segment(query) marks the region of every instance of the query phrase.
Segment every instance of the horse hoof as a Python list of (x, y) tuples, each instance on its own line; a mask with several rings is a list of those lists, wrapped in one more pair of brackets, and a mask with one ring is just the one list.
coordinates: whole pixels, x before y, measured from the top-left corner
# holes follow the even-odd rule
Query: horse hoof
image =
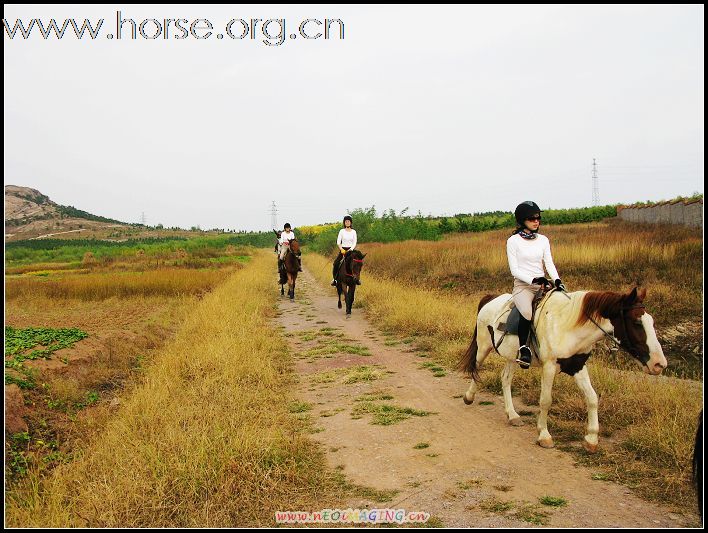
[[(509, 422), (510, 425), (516, 427), (522, 426), (524, 425), (524, 421), (519, 417), (515, 417), (517, 418), (510, 419)], [(551, 446), (552, 448), (552, 444), (551, 442)]]
[(540, 447), (548, 449), (554, 447), (554, 443), (552, 439), (550, 438), (548, 439), (540, 439), (539, 438), (538, 443)]
[(342, 309), (342, 306), (340, 302), (338, 305), (338, 309)]
[(463, 400), (466, 405), (470, 405), (473, 404), (474, 400), (468, 400), (466, 396), (467, 395), (463, 395)]
[(587, 441), (588, 440), (583, 440), (583, 447), (589, 455), (590, 454), (595, 454), (598, 450), (598, 444), (592, 444)]

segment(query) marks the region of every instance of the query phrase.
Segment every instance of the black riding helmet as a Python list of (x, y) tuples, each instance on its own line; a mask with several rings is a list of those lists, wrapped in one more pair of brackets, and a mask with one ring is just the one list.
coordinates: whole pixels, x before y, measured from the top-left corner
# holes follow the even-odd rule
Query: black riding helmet
[(518, 205), (515, 210), (514, 213), (517, 225), (524, 228), (524, 221), (528, 218), (534, 215), (540, 215), (541, 211), (540, 207), (533, 201), (525, 201)]
[(289, 223), (285, 223), (284, 225), (284, 229), (291, 229), (291, 225)]
[(345, 223), (348, 219), (353, 225), (353, 221), (351, 216), (349, 215), (345, 215), (343, 219), (343, 226), (346, 227), (345, 224)]

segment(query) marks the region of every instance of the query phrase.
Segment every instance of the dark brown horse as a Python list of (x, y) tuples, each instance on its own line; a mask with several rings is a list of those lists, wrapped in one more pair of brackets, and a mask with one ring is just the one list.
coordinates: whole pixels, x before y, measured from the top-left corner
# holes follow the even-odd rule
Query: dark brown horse
[(365, 255), (360, 251), (355, 249), (347, 252), (340, 264), (338, 273), (336, 277), (338, 297), (338, 308), (342, 309), (341, 295), (345, 294), (346, 314), (347, 316), (351, 315), (351, 311), (357, 284), (356, 283), (359, 279)]
[(284, 286), (287, 282), (289, 288), (288, 291), (288, 295), (290, 299), (294, 299), (295, 291), (295, 284), (299, 269), (299, 263), (297, 255), (300, 251), (298, 240), (290, 240), (288, 246), (288, 250), (285, 255), (283, 262), (283, 267), (280, 273), (281, 295), (284, 295)]

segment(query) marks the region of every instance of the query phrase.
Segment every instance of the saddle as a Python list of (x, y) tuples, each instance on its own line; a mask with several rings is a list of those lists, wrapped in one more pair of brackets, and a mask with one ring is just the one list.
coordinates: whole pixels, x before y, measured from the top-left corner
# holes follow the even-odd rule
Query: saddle
[[(500, 320), (508, 313), (505, 321), (501, 321), (497, 325), (497, 330), (502, 332), (505, 334), (518, 335), (518, 327), (521, 315), (512, 299), (508, 305), (508, 309), (503, 312), (499, 317)], [(539, 305), (549, 294), (554, 289), (543, 286), (536, 292), (532, 301), (532, 325), (533, 323), (533, 317)]]

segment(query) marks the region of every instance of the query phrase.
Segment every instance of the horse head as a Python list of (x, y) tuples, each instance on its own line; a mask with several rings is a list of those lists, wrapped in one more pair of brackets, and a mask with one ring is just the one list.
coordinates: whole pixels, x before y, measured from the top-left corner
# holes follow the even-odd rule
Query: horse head
[(629, 294), (622, 295), (618, 307), (614, 313), (608, 317), (614, 328), (615, 337), (619, 339), (620, 345), (642, 364), (645, 372), (654, 375), (659, 375), (668, 365), (655, 331), (653, 317), (647, 313), (643, 302), (646, 296), (646, 288), (639, 291), (636, 286)]
[(359, 279), (361, 271), (363, 267), (364, 257), (367, 255), (356, 249), (350, 251), (346, 254), (345, 259), (348, 263), (347, 266), (347, 270), (351, 272), (354, 279), (357, 280)]
[(297, 240), (298, 239), (294, 239), (289, 241), (290, 249), (291, 252), (296, 254), (300, 252), (300, 248), (299, 243)]

